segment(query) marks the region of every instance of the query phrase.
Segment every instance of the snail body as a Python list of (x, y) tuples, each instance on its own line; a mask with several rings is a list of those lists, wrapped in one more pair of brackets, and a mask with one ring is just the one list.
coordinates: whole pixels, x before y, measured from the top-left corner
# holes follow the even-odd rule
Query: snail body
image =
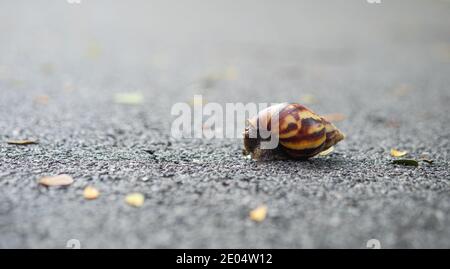
[[(340, 141), (344, 139), (344, 135), (331, 123), (304, 106), (296, 103), (283, 103), (266, 108), (256, 116), (248, 120), (244, 133), (244, 154), (249, 155), (254, 159), (258, 160), (265, 159), (307, 159), (316, 155), (328, 149)], [(269, 133), (272, 138), (277, 137), (277, 145), (269, 149), (262, 147), (262, 142), (268, 141), (267, 135), (263, 136), (264, 132)]]

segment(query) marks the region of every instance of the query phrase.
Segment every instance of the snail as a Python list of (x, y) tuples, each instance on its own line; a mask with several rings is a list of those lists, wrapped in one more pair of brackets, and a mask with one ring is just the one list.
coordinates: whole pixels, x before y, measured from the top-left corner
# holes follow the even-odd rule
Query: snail
[[(254, 117), (248, 120), (246, 126), (244, 133), (244, 155), (250, 155), (254, 160), (277, 159), (295, 159), (304, 160), (314, 156), (328, 149), (340, 141), (344, 139), (344, 135), (331, 123), (304, 106), (296, 103), (282, 103), (267, 108), (261, 111)], [(276, 143), (270, 146), (270, 141), (275, 141)]]

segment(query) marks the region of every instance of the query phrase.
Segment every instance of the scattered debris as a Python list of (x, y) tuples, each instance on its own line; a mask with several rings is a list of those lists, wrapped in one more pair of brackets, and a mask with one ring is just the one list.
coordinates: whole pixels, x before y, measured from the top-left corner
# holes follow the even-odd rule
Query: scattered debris
[(406, 95), (410, 93), (413, 89), (414, 88), (410, 85), (405, 83), (402, 83), (393, 89), (393, 94), (396, 96), (401, 97)]
[(232, 81), (237, 79), (239, 74), (238, 70), (233, 66), (228, 66), (218, 71), (212, 72), (201, 78), (199, 82), (201, 86), (201, 88), (205, 89), (209, 89), (214, 87), (218, 82), (223, 81)]
[(398, 150), (394, 148), (392, 150), (391, 148), (390, 155), (393, 157), (400, 157), (404, 156), (409, 152), (405, 151)]
[(334, 113), (330, 114), (327, 114), (322, 117), (326, 119), (325, 120), (329, 121), (330, 122), (338, 122), (342, 121), (346, 119), (346, 116), (344, 114), (340, 113)]
[(217, 81), (224, 80), (229, 80), (229, 81), (237, 79), (238, 75), (238, 70), (233, 66), (227, 66), (221, 70), (209, 73), (204, 79), (207, 80)]
[(64, 186), (71, 185), (74, 181), (72, 177), (68, 175), (64, 174), (60, 175), (47, 177), (42, 177), (44, 178), (39, 179), (38, 183), (42, 185), (49, 186)]
[(131, 193), (126, 196), (125, 201), (128, 205), (136, 207), (140, 207), (144, 204), (145, 198), (143, 194), (141, 193)]
[(256, 222), (261, 222), (266, 218), (267, 214), (267, 210), (268, 210), (267, 206), (263, 205), (261, 205), (251, 211), (250, 211), (249, 215), (250, 219)]
[(10, 72), (8, 67), (3, 65), (0, 65), (0, 80), (5, 79), (6, 79), (10, 76)]
[(429, 164), (433, 164), (434, 162), (434, 160), (423, 158), (419, 159), (419, 161), (421, 161), (425, 162)]
[(223, 75), (223, 79), (226, 80), (232, 81), (237, 79), (239, 74), (238, 70), (233, 66), (229, 66), (225, 68)]
[(36, 96), (33, 100), (35, 103), (43, 105), (47, 105), (49, 101), (49, 96), (45, 95), (38, 95), (40, 96)]
[(328, 149), (319, 153), (320, 156), (324, 156), (328, 155), (332, 152), (334, 151), (334, 146), (333, 146)]
[(152, 155), (157, 151), (154, 149), (144, 149), (144, 152), (148, 153), (148, 154)]
[(385, 122), (386, 127), (391, 128), (400, 128), (401, 126), (400, 121), (396, 120), (389, 120)]
[(432, 159), (428, 153), (424, 153), (419, 157), (419, 161), (421, 161), (425, 162), (429, 164), (433, 164), (434, 160)]
[(170, 55), (164, 52), (160, 52), (151, 56), (150, 63), (155, 67), (161, 70), (166, 70), (170, 65)]
[(88, 200), (93, 200), (99, 197), (100, 193), (95, 187), (91, 186), (88, 186), (84, 189), (83, 194), (84, 198)]
[(40, 66), (40, 68), (41, 72), (45, 75), (50, 75), (54, 73), (54, 67), (52, 63), (45, 63)]
[(7, 141), (8, 144), (15, 145), (25, 145), (38, 144), (38, 141), (36, 140), (30, 140), (24, 139), (26, 140), (11, 140)]
[(433, 45), (432, 49), (435, 57), (443, 62), (448, 63), (450, 62), (450, 43), (438, 43), (434, 45)]
[(419, 165), (418, 161), (413, 159), (397, 159), (399, 160), (395, 160), (391, 163), (396, 164), (398, 164), (408, 166), (413, 166), (418, 167)]
[(75, 90), (76, 88), (74, 84), (70, 81), (65, 81), (62, 86), (63, 91), (67, 92), (71, 92)]
[(25, 81), (21, 79), (19, 79), (11, 78), (10, 80), (9, 78), (9, 83), (10, 83), (12, 87), (20, 87), (24, 85), (25, 83)]
[(95, 60), (99, 58), (102, 52), (102, 50), (98, 42), (93, 41), (89, 43), (87, 48), (86, 49), (85, 53), (88, 59)]
[(121, 104), (132, 105), (138, 105), (142, 103), (143, 103), (144, 99), (143, 95), (141, 93), (137, 92), (132, 92), (128, 93), (117, 93), (114, 95), (114, 99), (115, 103)]
[(307, 105), (310, 104), (314, 104), (318, 103), (318, 101), (313, 95), (309, 94), (306, 94), (300, 97), (300, 103), (303, 104)]
[(189, 101), (189, 104), (192, 106), (202, 106), (208, 102), (201, 96), (203, 95), (194, 95), (193, 99)]

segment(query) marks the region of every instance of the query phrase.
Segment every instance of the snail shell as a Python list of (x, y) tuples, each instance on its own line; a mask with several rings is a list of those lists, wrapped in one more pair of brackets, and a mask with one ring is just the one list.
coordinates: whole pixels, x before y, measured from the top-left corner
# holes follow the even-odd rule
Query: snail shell
[[(312, 157), (336, 144), (340, 141), (344, 139), (344, 136), (334, 125), (304, 106), (294, 103), (283, 103), (266, 108), (255, 116), (247, 121), (247, 126), (244, 132), (244, 154), (250, 154), (253, 159), (305, 159)], [(273, 149), (263, 149), (260, 142), (268, 140), (271, 138), (262, 138), (268, 136), (260, 136), (263, 130), (269, 132), (271, 136), (276, 136), (278, 139), (278, 145)], [(279, 120), (274, 120), (276, 115)]]

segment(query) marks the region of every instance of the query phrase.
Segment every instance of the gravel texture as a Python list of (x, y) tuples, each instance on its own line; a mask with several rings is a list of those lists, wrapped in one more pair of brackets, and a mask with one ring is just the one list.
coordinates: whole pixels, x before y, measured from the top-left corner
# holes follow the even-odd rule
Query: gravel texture
[[(449, 144), (450, 125), (450, 1), (384, 1), (380, 4), (370, 4), (365, 1), (208, 1), (83, 1), (79, 4), (49, 1), (0, 1), (0, 248), (64, 248), (68, 239), (79, 239), (83, 248), (365, 248), (368, 239), (379, 239), (383, 248), (450, 248)], [(347, 136), (331, 155), (304, 162), (287, 161), (257, 162), (242, 157), (242, 139), (172, 139), (170, 129), (173, 118), (169, 110), (177, 102), (189, 102), (197, 92), (210, 102), (302, 102), (302, 96), (312, 94), (317, 102), (307, 105), (319, 114), (342, 113), (347, 119), (336, 124)], [(392, 147), (408, 150), (412, 159), (428, 153), (434, 164), (421, 163), (418, 168), (393, 165), (389, 152)], [(69, 187), (46, 187), (36, 184), (40, 177), (69, 173), (76, 181)], [(115, 93), (140, 92), (144, 103), (135, 105), (116, 104)], [(255, 223), (248, 218), (249, 211), (262, 204), (268, 205), (268, 216), (263, 222)], [(146, 198), (143, 207), (135, 208), (124, 203), (125, 195), (140, 191)], [(83, 188), (89, 184), (101, 191), (99, 199), (88, 201), (83, 198)], [(9, 139), (38, 139), (39, 144), (22, 146), (6, 144)]]

